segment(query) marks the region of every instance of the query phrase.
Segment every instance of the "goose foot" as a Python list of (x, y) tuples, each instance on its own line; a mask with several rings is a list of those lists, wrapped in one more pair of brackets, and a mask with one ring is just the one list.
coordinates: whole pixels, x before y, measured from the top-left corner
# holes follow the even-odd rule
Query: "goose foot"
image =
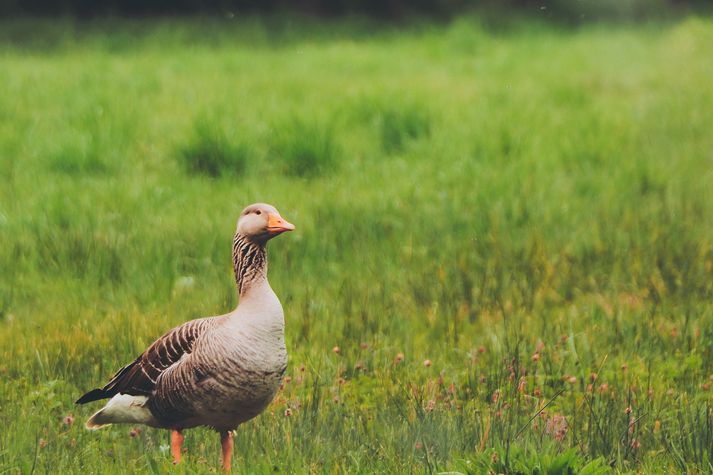
[(221, 437), (222, 453), (222, 467), (225, 474), (229, 473), (231, 469), (231, 460), (233, 448), (233, 435), (232, 431), (225, 431), (220, 433)]
[(171, 430), (171, 451), (173, 458), (173, 465), (180, 463), (181, 459), (181, 449), (184, 439), (184, 437), (180, 430)]

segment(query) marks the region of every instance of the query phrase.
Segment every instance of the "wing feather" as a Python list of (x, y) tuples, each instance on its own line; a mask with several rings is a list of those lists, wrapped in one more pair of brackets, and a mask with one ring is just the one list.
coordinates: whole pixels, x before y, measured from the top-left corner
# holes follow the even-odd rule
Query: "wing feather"
[(213, 317), (191, 321), (174, 328), (159, 338), (133, 362), (119, 370), (103, 388), (90, 391), (80, 398), (76, 403), (81, 404), (95, 400), (109, 398), (119, 393), (133, 395), (149, 396), (154, 392), (158, 379), (162, 373), (175, 364), (184, 356), (191, 353), (195, 342), (214, 321)]

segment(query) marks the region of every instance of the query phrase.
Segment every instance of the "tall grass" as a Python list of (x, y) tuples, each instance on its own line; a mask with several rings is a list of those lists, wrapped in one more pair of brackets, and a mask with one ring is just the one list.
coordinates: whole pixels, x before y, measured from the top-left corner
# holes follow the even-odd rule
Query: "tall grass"
[(564, 31), (532, 23), (497, 32), (483, 30), (475, 18), (461, 18), (448, 25), (421, 24), (397, 30), (358, 24), (293, 24), (283, 29), (259, 20), (45, 22), (33, 19), (0, 30), (0, 262), (0, 467), (9, 473), (148, 472), (204, 472), (218, 465), (217, 436), (205, 429), (187, 433), (185, 465), (171, 467), (165, 432), (124, 426), (88, 433), (80, 423), (95, 407), (74, 407), (76, 396), (104, 381), (169, 327), (192, 318), (226, 312), (237, 304), (230, 263), (231, 239), (238, 213), (248, 202), (270, 201), (298, 230), (270, 243), (270, 279), (286, 310), (290, 362), (283, 388), (265, 414), (237, 430), (235, 468), (246, 473), (503, 472), (604, 473), (610, 470), (658, 473), (712, 471), (713, 279), (713, 192), (711, 188), (713, 24), (703, 17), (643, 26), (600, 26)]
[(213, 123), (205, 117), (200, 117), (194, 125), (194, 134), (190, 141), (178, 151), (178, 155), (188, 173), (206, 175), (214, 178), (224, 175), (240, 175), (245, 172), (249, 158), (247, 145), (231, 143), (228, 137), (221, 129), (220, 125)]
[(287, 119), (283, 119), (273, 126), (271, 138), (272, 148), (272, 161), (277, 163), (276, 169), (288, 175), (299, 177), (311, 177), (324, 174), (333, 170), (338, 162), (339, 149), (335, 138), (333, 125), (329, 123), (312, 123), (298, 117), (294, 117)]

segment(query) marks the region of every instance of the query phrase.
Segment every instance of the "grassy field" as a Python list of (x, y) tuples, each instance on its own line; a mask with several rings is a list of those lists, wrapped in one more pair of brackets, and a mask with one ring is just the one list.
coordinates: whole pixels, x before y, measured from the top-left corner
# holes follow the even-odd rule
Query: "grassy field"
[(83, 429), (83, 420), (98, 407), (74, 407), (76, 397), (102, 383), (167, 329), (189, 319), (227, 312), (237, 304), (230, 262), (231, 240), (239, 210), (255, 200), (274, 204), (298, 231), (270, 242), (271, 283), (285, 306), (290, 362), (284, 387), (266, 413), (237, 430), (234, 468), (240, 473), (502, 473), (713, 472), (713, 20), (693, 17), (663, 24), (590, 26), (574, 30), (521, 21), (499, 29), (483, 28), (475, 17), (443, 25), (375, 26), (356, 21), (333, 24), (226, 19), (97, 22), (85, 24), (28, 20), (0, 26), (0, 473), (211, 473), (219, 467), (219, 437), (206, 429), (187, 432), (185, 464), (171, 467), (167, 432), (118, 426), (94, 433)]

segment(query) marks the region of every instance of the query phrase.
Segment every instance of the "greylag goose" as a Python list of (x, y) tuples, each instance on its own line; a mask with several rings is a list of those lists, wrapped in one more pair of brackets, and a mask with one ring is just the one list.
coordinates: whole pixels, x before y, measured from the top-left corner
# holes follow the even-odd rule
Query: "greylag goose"
[(233, 264), (240, 301), (236, 309), (225, 315), (192, 320), (169, 331), (157, 340), (134, 361), (117, 372), (104, 387), (89, 391), (77, 400), (78, 405), (111, 397), (108, 402), (86, 422), (86, 428), (95, 429), (114, 423), (137, 423), (171, 430), (171, 450), (174, 463), (180, 463), (184, 429), (200, 426), (210, 426), (221, 434), (222, 466), (226, 472), (230, 470), (233, 441), (232, 432), (238, 425), (255, 417), (264, 410), (276, 394), (287, 364), (287, 355), (284, 337), (284, 319), (282, 306), (267, 280), (266, 242), (284, 232), (294, 230), (295, 226), (284, 220), (273, 206), (266, 204), (252, 204), (240, 214), (233, 243)]

